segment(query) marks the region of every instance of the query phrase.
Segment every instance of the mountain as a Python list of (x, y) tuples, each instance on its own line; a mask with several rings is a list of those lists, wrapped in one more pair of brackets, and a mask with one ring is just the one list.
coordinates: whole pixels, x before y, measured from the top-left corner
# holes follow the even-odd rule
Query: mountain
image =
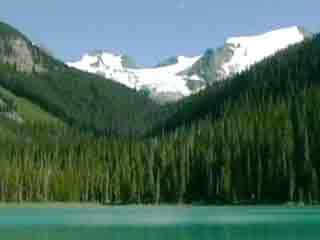
[(42, 123), (46, 122), (55, 125), (64, 125), (62, 121), (48, 112), (47, 112), (38, 105), (34, 103), (26, 98), (17, 96), (10, 91), (0, 86), (0, 117), (14, 120), (18, 123)]
[[(14, 28), (4, 23), (0, 23), (0, 87), (11, 92), (15, 97), (25, 99), (49, 114), (62, 121), (70, 126), (93, 132), (98, 134), (129, 135), (140, 134), (150, 127), (157, 118), (156, 113), (160, 106), (151, 100), (143, 94), (138, 92), (112, 80), (103, 78), (99, 76), (83, 72), (69, 67), (63, 63), (49, 55), (25, 36)], [(129, 66), (133, 64), (129, 58), (119, 58), (118, 64), (122, 66), (122, 61)], [(97, 65), (102, 66), (103, 62), (96, 62)], [(161, 114), (157, 115), (162, 118)]]
[(122, 63), (123, 56), (105, 52), (100, 52), (93, 55), (88, 54), (82, 57), (81, 61), (66, 63), (70, 66), (85, 71), (101, 75), (114, 80), (134, 89), (147, 91), (151, 97), (161, 102), (173, 101), (192, 94), (202, 89), (207, 85), (211, 84), (216, 81), (222, 80), (247, 69), (256, 63), (264, 59), (273, 55), (280, 50), (284, 49), (293, 44), (298, 43), (313, 36), (301, 27), (294, 26), (276, 30), (262, 34), (253, 36), (233, 37), (228, 39), (223, 47), (216, 49), (208, 49), (202, 56), (194, 57), (172, 57), (165, 60), (153, 68), (135, 69)]
[(155, 68), (162, 67), (173, 65), (178, 63), (178, 57), (174, 56), (176, 57), (170, 57), (162, 61), (154, 67), (157, 67)]
[(154, 130), (153, 133), (160, 134), (164, 132), (167, 133), (177, 129), (189, 126), (209, 117), (219, 119), (225, 110), (229, 112), (231, 107), (236, 105), (240, 107), (239, 103), (246, 99), (250, 99), (255, 104), (269, 97), (272, 98), (285, 97), (290, 95), (293, 99), (295, 95), (292, 92), (297, 90), (302, 91), (309, 86), (318, 87), (319, 82), (317, 78), (320, 74), (315, 64), (320, 59), (315, 55), (319, 54), (320, 39), (319, 35), (307, 35), (305, 41), (292, 45), (285, 49), (276, 52), (273, 56), (266, 58), (250, 67), (230, 77), (224, 81), (215, 81), (204, 90), (187, 98), (178, 101), (179, 108), (177, 112), (171, 116), (163, 123)]
[(238, 73), (247, 69), (254, 64), (268, 57), (273, 55), (280, 50), (284, 49), (291, 45), (301, 42), (311, 36), (302, 29), (302, 28), (295, 26), (269, 32), (264, 34), (255, 36), (235, 37), (229, 38), (226, 43), (226, 51), (229, 51), (233, 53), (231, 58), (227, 58), (227, 60), (222, 64), (221, 69), (222, 74), (221, 78), (224, 78), (236, 73)]
[(139, 66), (133, 57), (126, 55), (122, 55), (122, 66), (126, 68), (130, 68), (135, 69), (140, 68)]
[[(318, 35), (312, 39), (288, 48), (223, 82), (219, 81), (196, 94), (179, 101), (179, 111), (170, 119), (178, 121), (172, 133), (166, 129), (153, 138), (116, 138), (89, 136), (84, 136), (61, 129), (54, 129), (37, 125), (26, 133), (18, 129), (18, 140), (26, 135), (31, 137), (31, 142), (8, 141), (0, 139), (0, 179), (1, 183), (0, 200), (8, 202), (41, 202), (97, 202), (105, 204), (164, 203), (259, 204), (270, 204), (299, 203), (318, 204), (320, 199), (320, 172), (319, 157), (320, 151), (318, 141), (320, 134), (320, 39)], [(70, 94), (70, 102), (75, 101)]]
[(266, 58), (272, 56), (281, 50), (285, 49), (291, 45), (301, 42), (306, 39), (310, 39), (313, 35), (303, 28), (296, 26), (284, 28), (268, 32), (260, 35), (236, 37), (228, 38), (224, 46), (217, 49), (208, 49), (201, 59), (184, 73), (187, 75), (196, 75), (205, 80), (208, 85), (216, 81), (222, 80), (241, 72), (247, 69)]
[(190, 68), (184, 71), (183, 74), (187, 75), (188, 76), (198, 76), (199, 78), (204, 80), (203, 82), (207, 85), (220, 79), (220, 74), (219, 69), (224, 62), (226, 58), (231, 58), (232, 56), (232, 52), (225, 50), (227, 49), (221, 48), (217, 48), (219, 49), (207, 49), (203, 56)]
[(186, 79), (185, 75), (179, 75), (179, 73), (192, 66), (201, 57), (195, 57), (191, 58), (187, 57), (176, 57), (175, 61), (171, 61), (170, 64), (166, 63), (154, 68), (142, 68), (140, 69), (129, 67), (123, 64), (124, 55), (118, 55), (103, 51), (93, 53), (84, 55), (80, 61), (69, 63), (67, 63), (69, 66), (92, 73), (100, 75), (118, 82), (130, 88), (145, 91), (155, 99), (163, 101), (171, 101), (191, 94), (192, 92), (186, 84), (187, 80), (192, 79), (192, 75)]
[[(238, 68), (223, 81), (224, 75), (215, 74), (216, 80), (202, 80), (208, 87), (175, 103), (159, 106), (143, 94), (115, 81), (69, 67), (51, 57), (14, 29), (0, 24), (0, 39), (3, 43), (0, 67), (0, 202), (98, 202), (103, 204), (164, 203), (273, 204), (281, 204), (291, 202), (318, 204), (320, 199), (320, 170), (319, 159), (320, 151), (318, 141), (320, 134), (320, 35), (315, 36), (282, 50), (244, 70)], [(175, 78), (188, 76), (195, 77), (198, 70), (202, 78), (211, 77), (215, 66), (231, 65), (228, 59), (237, 51), (230, 51), (223, 61), (214, 61), (224, 48), (214, 50), (208, 49), (202, 58), (194, 59), (179, 57), (161, 67), (149, 69), (151, 75), (166, 70), (163, 76), (167, 76), (169, 69)], [(90, 55), (102, 69), (105, 60), (112, 59), (114, 68), (124, 68), (123, 57), (102, 52), (101, 59), (95, 57), (97, 53)], [(152, 137), (139, 137), (160, 121), (164, 123)], [(193, 72), (179, 71), (184, 68), (188, 70), (190, 63)], [(56, 123), (54, 119), (68, 124)], [(141, 69), (146, 75), (147, 69)], [(172, 115), (170, 107), (175, 111)]]
[(45, 72), (44, 64), (45, 66), (45, 59), (42, 58), (43, 55), (40, 53), (40, 49), (34, 46), (32, 42), (27, 39), (24, 35), (15, 29), (8, 25), (0, 22), (0, 63), (5, 64), (10, 64), (15, 66), (18, 71), (30, 72), (34, 71), (41, 72)]

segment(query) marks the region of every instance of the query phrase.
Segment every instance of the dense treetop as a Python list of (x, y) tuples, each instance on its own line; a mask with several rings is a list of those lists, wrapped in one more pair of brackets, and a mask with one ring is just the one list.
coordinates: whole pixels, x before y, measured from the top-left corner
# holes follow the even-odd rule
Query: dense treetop
[[(319, 202), (320, 150), (318, 143), (320, 131), (320, 36), (284, 50), (229, 80), (215, 83), (207, 89), (176, 104), (160, 107), (145, 97), (119, 84), (69, 68), (58, 62), (52, 61), (48, 71), (41, 73), (24, 73), (7, 64), (0, 65), (0, 98), (5, 104), (0, 110), (0, 114), (11, 112), (24, 113), (15, 103), (33, 108), (33, 104), (39, 106), (41, 111), (32, 110), (34, 121), (27, 121), (22, 124), (0, 117), (0, 201), (69, 201), (111, 203), (223, 203), (281, 203), (292, 201), (314, 204)], [(128, 136), (140, 136), (152, 128), (151, 136), (143, 138), (133, 138)], [(55, 117), (63, 120), (68, 126), (51, 120)]]
[[(0, 24), (0, 40), (14, 33), (17, 37), (26, 41), (33, 57), (34, 63), (39, 64), (45, 71), (38, 71), (36, 67), (32, 72), (28, 73), (22, 71), (18, 71), (16, 65), (4, 64), (0, 64), (0, 86), (11, 91), (15, 95), (29, 100), (38, 105), (44, 110), (70, 125), (70, 126), (92, 131), (99, 134), (124, 135), (140, 135), (148, 129), (157, 118), (164, 118), (163, 112), (158, 114), (159, 106), (142, 93), (137, 92), (111, 80), (107, 80), (101, 77), (91, 74), (82, 72), (68, 67), (61, 62), (48, 55), (38, 47), (33, 45), (22, 35), (6, 24)], [(4, 44), (8, 51), (12, 51), (10, 44)], [(21, 56), (13, 56), (18, 59)], [(23, 59), (16, 62), (24, 62)]]

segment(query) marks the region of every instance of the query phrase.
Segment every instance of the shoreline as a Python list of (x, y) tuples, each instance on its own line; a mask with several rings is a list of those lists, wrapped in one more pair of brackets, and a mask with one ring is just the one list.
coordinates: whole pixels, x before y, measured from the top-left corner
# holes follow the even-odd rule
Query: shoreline
[(171, 204), (167, 203), (159, 204), (125, 204), (121, 205), (117, 204), (103, 204), (91, 202), (84, 203), (78, 202), (24, 202), (20, 203), (14, 202), (0, 202), (0, 209), (11, 208), (33, 208), (37, 209), (46, 208), (50, 208), (54, 209), (55, 208), (60, 209), (58, 208), (81, 209), (104, 209), (118, 207), (125, 207), (146, 208), (150, 207), (150, 208), (173, 207), (181, 208), (212, 207), (220, 208), (231, 207), (239, 208), (248, 207), (259, 208), (263, 207), (268, 208), (276, 207), (287, 208), (313, 208), (320, 207), (320, 204), (302, 204), (296, 203), (274, 204), (229, 204)]

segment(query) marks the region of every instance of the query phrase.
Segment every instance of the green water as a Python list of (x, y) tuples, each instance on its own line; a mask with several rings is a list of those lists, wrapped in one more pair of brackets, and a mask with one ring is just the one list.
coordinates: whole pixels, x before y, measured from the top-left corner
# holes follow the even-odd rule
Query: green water
[(269, 240), (320, 240), (320, 208), (305, 208), (297, 209), (293, 208), (255, 207), (114, 207), (99, 209), (79, 209), (11, 208), (0, 209), (0, 240), (82, 240), (86, 239), (93, 240), (121, 240), (141, 240), (145, 239), (156, 240), (195, 240)]

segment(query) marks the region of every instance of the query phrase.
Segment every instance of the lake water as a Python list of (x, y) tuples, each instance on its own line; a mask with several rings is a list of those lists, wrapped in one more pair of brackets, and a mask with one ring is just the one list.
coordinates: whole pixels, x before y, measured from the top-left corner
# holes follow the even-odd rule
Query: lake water
[(312, 240), (320, 240), (320, 208), (303, 208), (247, 207), (111, 207), (109, 208), (68, 209), (60, 208), (56, 209), (36, 208), (6, 208), (0, 209), (0, 240), (6, 240), (116, 240), (195, 240)]

